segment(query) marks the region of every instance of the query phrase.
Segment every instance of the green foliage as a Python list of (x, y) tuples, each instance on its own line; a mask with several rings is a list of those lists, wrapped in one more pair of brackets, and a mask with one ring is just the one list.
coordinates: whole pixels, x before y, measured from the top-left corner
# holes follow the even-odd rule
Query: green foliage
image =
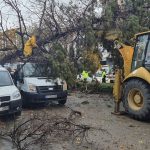
[(88, 50), (89, 49), (92, 47), (95, 47), (96, 41), (97, 43), (95, 33), (92, 29), (86, 33), (85, 34), (85, 39), (86, 41), (85, 42)]
[(118, 6), (116, 2), (116, 0), (111, 0), (110, 2), (109, 0), (105, 8), (104, 9), (104, 14), (103, 18), (104, 20), (103, 25), (104, 23), (104, 28), (112, 28), (112, 26), (114, 26), (115, 19), (117, 10), (118, 10)]
[(111, 0), (113, 1), (109, 1), (106, 6), (104, 15), (103, 17), (106, 23), (104, 23), (104, 27), (108, 30), (105, 32), (110, 32), (110, 30), (120, 30), (122, 33), (120, 37), (118, 34), (118, 36), (123, 42), (127, 40), (130, 40), (136, 33), (146, 31), (150, 29), (149, 23), (150, 25), (150, 21), (149, 4), (149, 0), (126, 0), (124, 6), (123, 4), (121, 8), (119, 8), (120, 6), (118, 5), (116, 0)]
[(91, 25), (90, 27), (89, 24), (87, 28), (87, 32), (83, 33), (85, 34), (84, 45), (81, 50), (82, 50), (82, 55), (81, 53), (83, 61), (82, 64), (83, 67), (82, 68), (92, 73), (93, 74), (98, 70), (100, 62), (101, 59), (100, 54), (97, 47), (98, 43), (100, 42), (96, 34), (97, 31), (94, 31), (94, 30)]
[(70, 62), (67, 56), (66, 49), (63, 48), (61, 44), (57, 43), (54, 43), (52, 47), (52, 51), (53, 51), (51, 55), (49, 55), (49, 61), (50, 65), (52, 68), (52, 76), (55, 77), (61, 77), (63, 79), (67, 81), (68, 85), (69, 86), (73, 84), (74, 84), (76, 77), (76, 71), (73, 63)]
[(141, 28), (139, 17), (134, 15), (130, 15), (132, 16), (128, 16), (130, 17), (124, 21), (123, 23), (122, 32), (124, 41), (125, 40), (130, 40), (133, 36), (135, 34), (140, 31), (142, 27)]
[[(100, 83), (93, 81), (92, 83), (88, 83), (87, 86), (87, 90), (89, 90), (85, 92), (94, 93), (99, 93), (103, 92), (112, 93), (113, 88), (113, 84), (111, 83)], [(77, 85), (77, 89), (84, 92), (86, 88), (86, 87), (85, 83), (81, 81), (82, 82), (78, 82)]]
[(85, 55), (84, 59), (84, 63), (83, 66), (84, 64), (84, 69), (89, 71), (93, 74), (98, 70), (100, 62), (100, 58), (98, 53), (92, 52), (92, 50), (89, 50)]
[[(74, 49), (74, 46), (71, 46), (69, 50), (65, 49), (63, 44), (59, 44), (62, 43), (58, 41), (55, 43), (53, 43), (52, 49), (52, 53), (49, 57), (50, 62), (55, 71), (53, 74), (56, 76), (59, 76), (63, 78), (67, 81), (69, 85), (73, 85), (75, 83), (77, 74), (81, 73), (83, 69), (84, 69), (93, 73), (97, 70), (100, 60), (100, 54), (98, 50), (98, 44), (103, 43), (105, 47), (106, 47), (108, 51), (113, 51), (113, 55), (115, 53), (113, 47), (113, 42), (109, 42), (111, 38), (114, 38), (115, 33), (115, 38), (117, 37), (124, 42), (133, 38), (134, 34), (143, 31), (149, 30), (150, 19), (150, 15), (149, 11), (146, 7), (149, 0), (127, 0), (122, 11), (118, 5), (116, 0), (112, 0), (107, 2), (107, 4), (103, 7), (103, 11), (102, 20), (101, 24), (96, 26), (97, 29), (95, 30), (92, 22), (95, 16), (91, 13), (87, 13), (84, 17), (79, 19), (79, 25), (85, 26), (84, 30), (78, 31), (80, 36), (76, 38), (76, 48)], [(65, 14), (69, 14), (72, 18), (76, 18), (76, 15), (78, 11), (78, 7), (71, 2), (69, 6), (63, 6), (62, 9)], [(101, 36), (97, 36), (100, 31), (102, 31)], [(92, 11), (92, 7), (88, 11)], [(105, 38), (109, 36), (110, 39)], [(76, 56), (74, 51), (76, 49)], [(114, 33), (111, 31), (116, 31)]]

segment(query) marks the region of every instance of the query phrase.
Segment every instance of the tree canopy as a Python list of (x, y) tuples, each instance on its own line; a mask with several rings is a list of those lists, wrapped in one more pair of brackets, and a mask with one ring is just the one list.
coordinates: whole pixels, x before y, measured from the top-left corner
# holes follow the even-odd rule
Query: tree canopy
[[(71, 83), (76, 80), (76, 75), (85, 69), (94, 73), (100, 67), (101, 53), (99, 50), (99, 45), (101, 44), (110, 51), (114, 54), (113, 44), (113, 40), (117, 38), (124, 42), (131, 39), (134, 35), (136, 33), (148, 30), (150, 29), (150, 5), (149, 7), (150, 1), (148, 0), (124, 0), (124, 4), (120, 4), (117, 0), (77, 0), (76, 2), (72, 1), (67, 5), (53, 0), (30, 0), (31, 5), (25, 6), (17, 0), (2, 0), (5, 7), (10, 8), (16, 18), (17, 22), (16, 35), (18, 35), (20, 40), (19, 47), (13, 40), (6, 31), (7, 28), (5, 24), (10, 18), (9, 13), (8, 14), (7, 21), (5, 16), (1, 9), (0, 14), (0, 19), (1, 17), (0, 25), (2, 33), (2, 37), (6, 38), (12, 46), (12, 50), (2, 46), (1, 51), (5, 52), (5, 56), (1, 57), (1, 62), (5, 60), (5, 58), (17, 57), (21, 58), (16, 51), (17, 49), (23, 50), (26, 41), (32, 34), (36, 35), (37, 39), (37, 44), (38, 46), (35, 54), (44, 59), (48, 59), (55, 70), (55, 74), (62, 77)], [(24, 15), (21, 10), (24, 6), (30, 15), (30, 22), (33, 18), (37, 18), (29, 26)]]

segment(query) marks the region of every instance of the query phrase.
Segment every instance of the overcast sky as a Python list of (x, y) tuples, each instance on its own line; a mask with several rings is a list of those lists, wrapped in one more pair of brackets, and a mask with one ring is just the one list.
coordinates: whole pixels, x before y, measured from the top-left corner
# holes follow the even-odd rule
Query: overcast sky
[[(17, 18), (16, 13), (14, 13), (10, 7), (6, 7), (3, 1), (4, 0), (0, 0), (0, 9), (2, 13), (3, 17), (3, 25), (4, 23), (6, 27), (6, 23), (7, 25), (6, 29), (7, 28), (17, 27), (18, 22)], [(32, 0), (18, 0), (18, 1), (24, 4), (20, 6), (20, 9), (25, 19), (26, 24), (30, 24), (28, 25), (32, 24), (32, 23), (37, 21), (36, 15), (35, 17), (33, 14), (31, 16), (31, 12), (26, 8), (29, 7), (27, 8), (33, 7), (31, 3), (28, 1), (34, 1)], [(70, 0), (57, 0), (61, 3), (68, 4)]]
[[(34, 12), (38, 11), (38, 14), (40, 10), (36, 10), (37, 8), (33, 6), (35, 5), (29, 2), (31, 1), (35, 1), (33, 0), (19, 0), (17, 1), (21, 3), (20, 8), (20, 9), (25, 20), (25, 23), (28, 25), (30, 25), (34, 23), (38, 22), (38, 18), (35, 14), (31, 13), (31, 12), (28, 8), (32, 9)], [(6, 7), (4, 3), (3, 4), (3, 0), (0, 0), (0, 9), (2, 13), (3, 17), (3, 24), (5, 24), (5, 28), (11, 28), (17, 27), (18, 23), (18, 22), (17, 18), (16, 13), (14, 13), (10, 7)], [(68, 4), (70, 0), (57, 0), (61, 3)], [(97, 8), (96, 11), (96, 13), (97, 11), (99, 15), (101, 11), (101, 8)], [(74, 0), (74, 2), (77, 2), (77, 0)], [(7, 27), (6, 26), (7, 23)]]

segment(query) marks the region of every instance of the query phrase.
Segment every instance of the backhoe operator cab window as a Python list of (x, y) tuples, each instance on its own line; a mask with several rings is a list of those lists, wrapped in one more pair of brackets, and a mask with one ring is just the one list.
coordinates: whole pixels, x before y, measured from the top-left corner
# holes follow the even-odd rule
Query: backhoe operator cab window
[[(145, 62), (148, 58), (149, 57), (150, 59), (150, 50), (149, 37), (150, 39), (149, 34), (143, 34), (145, 35), (141, 35), (137, 36), (136, 43), (134, 51), (132, 66), (132, 71), (140, 67), (144, 66)], [(149, 61), (150, 63), (150, 60)]]
[(145, 59), (145, 64), (149, 64), (150, 66), (150, 38), (149, 36), (148, 46), (147, 47), (147, 51)]

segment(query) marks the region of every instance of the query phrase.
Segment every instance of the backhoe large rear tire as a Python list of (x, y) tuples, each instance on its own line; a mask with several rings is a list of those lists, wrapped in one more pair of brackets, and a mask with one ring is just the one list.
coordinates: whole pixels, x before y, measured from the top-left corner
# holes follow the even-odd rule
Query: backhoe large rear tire
[(123, 98), (123, 104), (126, 111), (132, 118), (139, 120), (150, 120), (150, 85), (145, 82), (141, 80), (137, 79), (133, 79), (129, 81), (125, 84), (123, 91), (124, 91)]

